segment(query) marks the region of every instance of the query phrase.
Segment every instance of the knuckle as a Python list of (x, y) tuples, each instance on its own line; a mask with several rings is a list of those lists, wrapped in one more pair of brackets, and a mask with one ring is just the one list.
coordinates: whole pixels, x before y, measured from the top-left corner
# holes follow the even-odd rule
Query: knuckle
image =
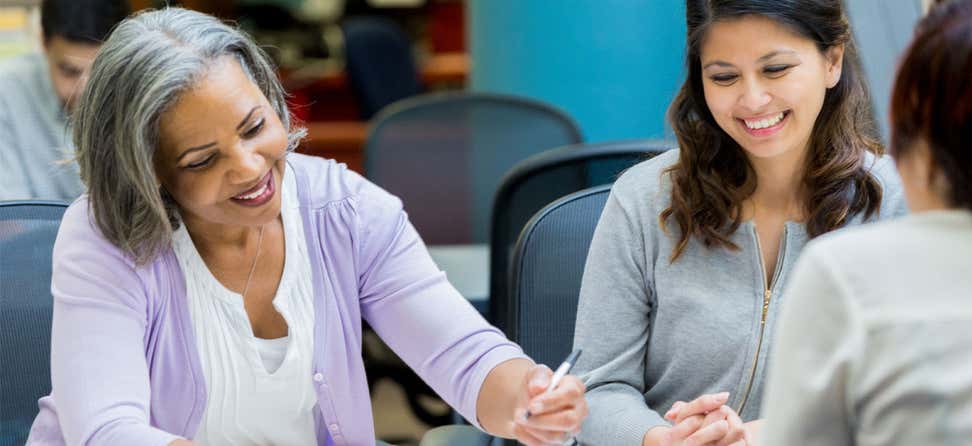
[(573, 426), (579, 423), (579, 415), (575, 412), (568, 412), (563, 415), (563, 420), (568, 426)]
[(561, 440), (562, 440), (562, 434), (558, 432), (547, 431), (538, 436), (542, 441), (548, 444), (554, 444)]
[(587, 389), (586, 385), (583, 381), (578, 378), (575, 378), (578, 388), (582, 393), (585, 393)]
[(702, 418), (699, 416), (693, 416), (686, 419), (685, 422), (686, 428), (690, 430), (695, 430), (700, 426), (702, 422)]

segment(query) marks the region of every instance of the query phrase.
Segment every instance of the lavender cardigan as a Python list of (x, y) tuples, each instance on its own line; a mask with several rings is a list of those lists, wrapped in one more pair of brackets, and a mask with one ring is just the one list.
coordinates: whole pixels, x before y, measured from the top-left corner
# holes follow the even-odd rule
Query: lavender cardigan
[[(363, 317), (400, 357), (467, 419), (476, 423), (476, 400), (487, 373), (499, 363), (524, 355), (520, 349), (482, 319), (433, 263), (398, 199), (333, 161), (293, 154), (287, 159), (296, 180), (313, 276), (315, 303), (315, 337), (313, 370), (308, 370), (306, 379), (313, 380), (319, 402), (316, 414), (318, 444), (353, 445), (373, 444), (375, 440), (368, 387), (361, 355)], [(171, 250), (141, 268), (102, 236), (92, 222), (85, 196), (67, 209), (54, 247), (52, 287), (54, 302), (51, 361), (52, 394), (39, 400), (40, 410), (31, 430), (27, 445), (165, 445), (177, 438), (193, 438), (203, 413), (207, 394), (186, 302), (184, 277)]]

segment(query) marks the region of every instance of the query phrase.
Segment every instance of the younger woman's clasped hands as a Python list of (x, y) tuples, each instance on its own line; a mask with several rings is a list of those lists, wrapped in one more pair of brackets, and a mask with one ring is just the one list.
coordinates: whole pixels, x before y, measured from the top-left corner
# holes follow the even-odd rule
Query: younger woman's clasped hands
[(676, 401), (664, 416), (672, 424), (672, 428), (665, 434), (663, 444), (673, 446), (746, 446), (754, 444), (755, 434), (759, 426), (759, 421), (744, 423), (735, 410), (725, 404), (729, 398), (729, 392), (703, 395), (690, 402)]

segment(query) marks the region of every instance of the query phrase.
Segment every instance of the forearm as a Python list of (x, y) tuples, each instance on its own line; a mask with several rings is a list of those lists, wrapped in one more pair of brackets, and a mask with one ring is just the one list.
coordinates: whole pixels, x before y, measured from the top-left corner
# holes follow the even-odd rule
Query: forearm
[(478, 422), (489, 434), (506, 438), (513, 438), (513, 417), (517, 402), (517, 397), (522, 390), (526, 375), (535, 364), (530, 360), (521, 358), (509, 360), (498, 365), (491, 370), (484, 381), (479, 392), (476, 406)]

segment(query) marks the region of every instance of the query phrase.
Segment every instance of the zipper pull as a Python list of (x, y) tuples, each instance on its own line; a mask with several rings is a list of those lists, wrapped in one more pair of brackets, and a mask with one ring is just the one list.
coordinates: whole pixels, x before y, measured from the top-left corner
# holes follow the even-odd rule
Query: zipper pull
[(762, 310), (761, 324), (765, 324), (766, 319), (768, 311), (771, 295), (772, 294), (770, 289), (766, 289), (764, 293), (763, 307)]

